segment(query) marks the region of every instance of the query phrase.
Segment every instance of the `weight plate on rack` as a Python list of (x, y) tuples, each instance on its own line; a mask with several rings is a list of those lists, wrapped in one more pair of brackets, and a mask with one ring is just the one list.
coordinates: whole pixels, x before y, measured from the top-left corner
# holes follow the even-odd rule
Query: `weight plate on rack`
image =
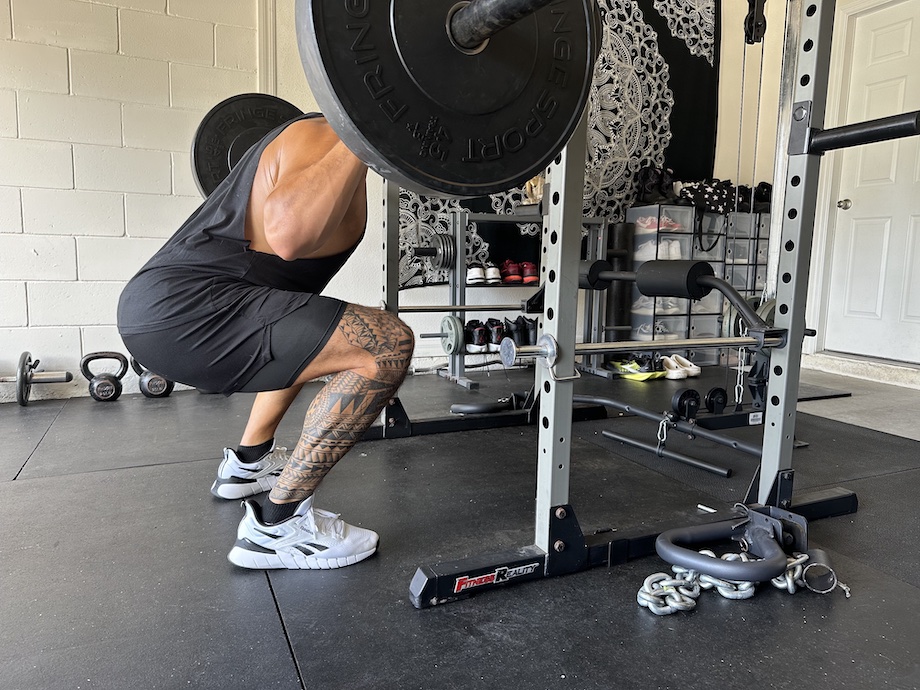
[(673, 411), (683, 419), (687, 419), (694, 418), (700, 406), (701, 398), (699, 392), (694, 389), (680, 389), (672, 396), (671, 405)]
[(327, 2), (296, 0), (296, 25), (301, 58), (310, 86), (326, 118), (346, 146), (383, 177), (405, 188), (436, 196), (481, 196), (517, 187), (544, 170), (565, 145), (581, 119), (589, 96), (600, 40), (596, 0), (557, 0), (494, 34), (480, 51), (462, 51), (453, 45), (446, 26), (458, 0), (391, 0), (387, 2)]
[(460, 354), (464, 351), (464, 331), (462, 321), (456, 317), (450, 315), (443, 317), (441, 323), (441, 331), (442, 335), (441, 342), (444, 352), (449, 355)]
[(715, 414), (721, 414), (727, 405), (728, 397), (727, 391), (721, 387), (714, 387), (708, 391), (704, 398), (704, 405), (709, 412)]
[(265, 94), (250, 93), (234, 96), (219, 103), (206, 114), (195, 133), (192, 149), (192, 164), (193, 176), (202, 196), (208, 197), (228, 175), (250, 147), (275, 128), (303, 114), (299, 108), (280, 98)]

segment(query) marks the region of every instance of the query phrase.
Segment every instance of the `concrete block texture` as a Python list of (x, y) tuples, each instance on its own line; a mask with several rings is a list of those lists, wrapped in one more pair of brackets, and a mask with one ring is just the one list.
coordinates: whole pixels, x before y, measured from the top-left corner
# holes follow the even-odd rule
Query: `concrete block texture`
[(174, 107), (201, 110), (202, 116), (215, 105), (228, 97), (257, 90), (258, 82), (256, 73), (216, 69), (210, 69), (191, 65), (173, 64), (170, 66), (172, 103)]
[(217, 25), (215, 29), (216, 59), (216, 66), (228, 69), (252, 72), (257, 72), (258, 65), (257, 31), (243, 27)]
[(120, 12), (120, 52), (126, 55), (182, 63), (205, 65), (214, 65), (214, 27), (213, 23), (136, 11), (124, 10)]
[(163, 240), (155, 239), (113, 238), (99, 238), (83, 237), (77, 239), (77, 256), (78, 276), (81, 281), (127, 281), (163, 246)]
[(18, 97), (20, 136), (27, 139), (111, 145), (120, 146), (122, 142), (121, 106), (116, 102), (94, 98), (45, 93), (20, 91)]
[(0, 233), (22, 233), (22, 212), (20, 190), (16, 187), (0, 187)]
[(195, 132), (203, 117), (202, 112), (135, 104), (125, 104), (123, 108), (123, 135), (125, 147), (187, 152), (191, 150)]
[(26, 188), (21, 190), (22, 202), (22, 225), (25, 232), (33, 234), (119, 236), (125, 235), (124, 204), (124, 195), (119, 193), (76, 190), (49, 190)]
[(0, 138), (0, 185), (66, 189), (73, 189), (73, 154), (71, 145), (62, 143)]
[(169, 238), (202, 203), (201, 196), (163, 196), (127, 194), (125, 201), (127, 235), (131, 237), (148, 238)]
[(169, 152), (153, 151), (74, 144), (74, 179), (76, 188), (86, 190), (164, 194), (169, 193), (171, 186), (171, 161)]
[(23, 327), (27, 325), (26, 288), (24, 283), (16, 282), (0, 281), (0, 328), (15, 327)]
[(116, 7), (120, 9), (124, 9), (139, 10), (164, 14), (166, 13), (167, 5), (167, 0), (89, 0), (96, 4)]
[(30, 326), (62, 326), (115, 325), (118, 299), (125, 283), (119, 282), (28, 282), (27, 287), (29, 298), (29, 318)]
[(0, 273), (4, 280), (21, 281), (35, 280), (54, 281), (72, 281), (77, 279), (76, 266), (75, 239), (70, 237), (34, 236), (20, 235), (0, 235)]
[(0, 0), (0, 39), (12, 39), (12, 28), (10, 6), (10, 0)]
[(190, 157), (190, 153), (172, 153), (173, 194), (182, 196), (193, 197), (197, 197), (201, 202), (201, 197), (197, 185), (194, 180), (192, 167)]
[(208, 21), (220, 24), (227, 24), (255, 29), (257, 25), (258, 7), (258, 0), (168, 0), (168, 13), (175, 16)]
[(52, 92), (65, 94), (69, 92), (67, 50), (59, 47), (26, 43), (8, 40), (0, 40), (0, 88), (23, 89)]
[(18, 135), (17, 101), (16, 92), (12, 90), (0, 89), (0, 137), (16, 138)]
[(118, 48), (117, 8), (74, 0), (12, 0), (13, 36), (15, 40), (102, 52), (116, 52)]
[(169, 106), (169, 67), (167, 62), (117, 55), (111, 55), (71, 50), (71, 65), (72, 89), (74, 94), (130, 103), (142, 103)]

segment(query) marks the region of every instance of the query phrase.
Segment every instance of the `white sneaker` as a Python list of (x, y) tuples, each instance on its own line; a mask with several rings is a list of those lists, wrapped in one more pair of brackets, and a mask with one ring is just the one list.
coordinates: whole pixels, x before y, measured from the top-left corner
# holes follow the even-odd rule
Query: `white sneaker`
[(640, 314), (652, 314), (654, 306), (654, 299), (644, 295), (641, 295), (633, 304), (631, 309), (633, 313)]
[(640, 325), (636, 331), (636, 340), (673, 340), (678, 339), (679, 335), (672, 332), (659, 320), (653, 327), (651, 323), (644, 323)]
[(490, 262), (485, 264), (485, 279), (488, 284), (501, 284), (502, 281), (500, 269)]
[(635, 250), (634, 257), (634, 262), (641, 262), (653, 260), (656, 258), (656, 241), (652, 240), (642, 244)]
[(672, 357), (664, 356), (660, 360), (666, 373), (665, 379), (686, 379), (688, 376), (688, 371), (675, 362)]
[(218, 469), (218, 475), (211, 488), (211, 493), (220, 498), (236, 500), (271, 490), (275, 485), (288, 460), (287, 447), (276, 447), (254, 463), (246, 464), (241, 462), (236, 452), (228, 447), (224, 449), (224, 458)]
[(680, 260), (683, 258), (682, 251), (681, 242), (678, 240), (673, 240), (668, 243), (668, 258), (671, 260)]
[(261, 510), (259, 505), (252, 500), (243, 502), (246, 513), (239, 526), (235, 545), (228, 554), (228, 560), (237, 566), (254, 569), (334, 569), (357, 563), (371, 556), (376, 550), (379, 538), (376, 532), (344, 523), (337, 514), (313, 508), (313, 495), (299, 504), (294, 516), (276, 524), (266, 525), (260, 521)]
[(656, 313), (660, 315), (671, 315), (681, 313), (682, 311), (679, 305), (677, 298), (669, 297), (665, 297), (661, 298), (658, 298)]
[(486, 283), (486, 278), (484, 268), (479, 265), (473, 265), (468, 267), (467, 271), (466, 284), (471, 285), (476, 285)]
[(684, 357), (678, 354), (672, 354), (670, 358), (675, 364), (686, 371), (688, 377), (695, 377), (701, 375), (701, 369), (700, 367)]

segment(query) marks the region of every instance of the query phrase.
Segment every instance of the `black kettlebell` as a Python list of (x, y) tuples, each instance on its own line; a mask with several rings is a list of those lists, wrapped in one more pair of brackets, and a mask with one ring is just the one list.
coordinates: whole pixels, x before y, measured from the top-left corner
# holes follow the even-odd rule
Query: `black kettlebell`
[[(122, 391), (122, 385), (121, 380), (128, 371), (128, 359), (120, 353), (114, 352), (98, 352), (85, 355), (80, 362), (80, 371), (89, 382), (89, 393), (95, 400), (104, 402), (117, 400)], [(93, 374), (88, 367), (91, 362), (103, 359), (111, 359), (119, 362), (119, 370), (116, 374), (108, 373)]]
[(174, 383), (162, 376), (146, 369), (132, 357), (130, 361), (132, 367), (139, 377), (138, 385), (141, 392), (145, 397), (152, 398), (161, 398), (169, 396), (174, 388)]

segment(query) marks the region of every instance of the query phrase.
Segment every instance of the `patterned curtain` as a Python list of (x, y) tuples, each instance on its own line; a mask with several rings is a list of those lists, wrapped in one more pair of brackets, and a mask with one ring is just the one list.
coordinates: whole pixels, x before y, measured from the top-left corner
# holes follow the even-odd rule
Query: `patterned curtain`
[[(672, 167), (678, 179), (703, 179), (711, 176), (714, 158), (717, 115), (719, 16), (719, 0), (597, 0), (603, 17), (604, 35), (591, 93), (584, 198), (584, 215), (620, 222), (635, 198), (635, 175), (645, 166)], [(402, 189), (400, 196), (400, 286), (404, 288), (447, 282), (448, 270), (435, 270), (423, 259), (409, 260), (408, 247), (428, 243), (432, 233), (448, 233), (448, 212), (463, 207), (475, 212), (512, 213), (524, 200), (524, 191), (519, 188), (483, 199), (465, 200), (430, 198)], [(475, 224), (470, 228), (467, 250), (468, 263), (483, 263), (490, 259), (489, 245)], [(521, 235), (539, 237), (539, 226), (522, 226)]]

